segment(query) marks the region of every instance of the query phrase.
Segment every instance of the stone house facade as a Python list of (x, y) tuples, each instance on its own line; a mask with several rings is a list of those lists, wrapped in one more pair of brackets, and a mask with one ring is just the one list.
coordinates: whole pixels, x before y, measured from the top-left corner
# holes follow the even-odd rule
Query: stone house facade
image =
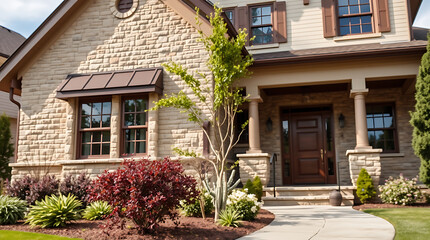
[[(414, 107), (414, 80), (418, 71), (420, 55), (425, 51), (426, 41), (414, 39), (411, 24), (421, 1), (383, 0), (261, 1), (224, 0), (219, 3), (229, 19), (229, 34), (234, 37), (237, 28), (247, 28), (255, 39), (248, 42), (247, 50), (255, 59), (251, 77), (240, 82), (250, 100), (243, 108), (248, 115), (241, 118), (250, 120), (247, 136), (236, 148), (231, 160), (239, 159), (240, 178), (244, 181), (259, 174), (265, 186), (273, 184), (274, 169), (276, 185), (319, 184), (332, 184), (353, 185), (361, 167), (367, 168), (378, 184), (388, 176), (403, 173), (409, 177), (418, 174), (419, 161), (412, 152), (409, 113)], [(66, 0), (57, 9), (11, 58), (0, 71), (0, 89), (8, 92), (11, 86), (21, 97), (17, 162), (12, 164), (14, 179), (29, 173), (49, 172), (59, 176), (86, 171), (94, 176), (107, 169), (114, 169), (127, 156), (148, 156), (152, 159), (173, 156), (173, 147), (179, 147), (203, 153), (203, 135), (201, 130), (186, 120), (186, 116), (173, 109), (145, 112), (161, 96), (181, 91), (191, 95), (180, 78), (162, 70), (162, 64), (171, 61), (179, 62), (193, 72), (210, 73), (205, 66), (207, 53), (198, 39), (198, 28), (207, 34), (212, 30), (205, 16), (213, 7), (205, 0)], [(201, 27), (195, 24), (195, 6), (201, 8)], [(274, 168), (270, 167), (269, 159), (274, 153), (279, 157)]]

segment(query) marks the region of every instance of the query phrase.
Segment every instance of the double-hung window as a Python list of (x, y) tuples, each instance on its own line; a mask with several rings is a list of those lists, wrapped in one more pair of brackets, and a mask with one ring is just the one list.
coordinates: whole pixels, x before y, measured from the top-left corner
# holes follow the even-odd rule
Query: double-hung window
[(341, 36), (345, 35), (365, 33), (372, 33), (372, 14), (370, 0), (338, 0), (338, 13), (340, 34)]
[(145, 111), (147, 110), (148, 102), (147, 98), (141, 97), (135, 97), (133, 98), (123, 98), (123, 120), (122, 127), (123, 151), (122, 151), (124, 155), (143, 155), (147, 153), (147, 114)]
[(374, 148), (379, 148), (383, 149), (383, 152), (398, 152), (397, 139), (396, 125), (395, 120), (395, 113), (394, 104), (387, 103), (389, 104), (377, 104), (367, 105), (366, 109), (367, 113), (367, 117), (368, 137), (370, 146)]
[(103, 157), (109, 157), (110, 151), (111, 110), (111, 100), (96, 100), (94, 101), (81, 101), (80, 108), (79, 141), (79, 152), (80, 158)]
[(266, 5), (264, 6), (256, 6), (250, 8), (251, 16), (251, 31), (252, 37), (255, 37), (252, 44), (265, 44), (274, 42), (273, 30), (272, 11), (272, 5)]
[(235, 17), (234, 14), (234, 9), (225, 9), (224, 11), (227, 17), (233, 25), (235, 24), (234, 17)]

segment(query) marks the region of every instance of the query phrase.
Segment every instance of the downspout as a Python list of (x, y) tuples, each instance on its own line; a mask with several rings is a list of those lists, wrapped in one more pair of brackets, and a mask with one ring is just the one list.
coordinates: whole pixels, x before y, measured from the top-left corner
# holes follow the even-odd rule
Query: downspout
[(16, 78), (13, 78), (10, 84), (9, 99), (11, 102), (18, 106), (17, 126), (16, 129), (15, 145), (14, 154), (15, 158), (15, 162), (17, 162), (17, 158), (18, 158), (17, 154), (18, 144), (19, 135), (20, 119), (20, 114), (21, 104), (17, 101), (14, 98), (14, 89), (21, 89), (21, 85)]

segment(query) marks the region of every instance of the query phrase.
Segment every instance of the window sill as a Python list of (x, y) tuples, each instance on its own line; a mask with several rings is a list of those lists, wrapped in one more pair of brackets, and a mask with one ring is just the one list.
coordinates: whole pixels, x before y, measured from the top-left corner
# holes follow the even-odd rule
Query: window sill
[(271, 44), (267, 44), (257, 45), (253, 45), (246, 48), (249, 50), (257, 50), (264, 49), (275, 48), (279, 48), (279, 43), (273, 43)]
[(371, 33), (369, 34), (363, 34), (351, 35), (345, 36), (333, 37), (333, 40), (336, 42), (341, 41), (352, 40), (361, 39), (378, 38), (382, 36), (382, 33)]
[(403, 157), (406, 155), (403, 153), (381, 153), (380, 156), (380, 158), (392, 158)]

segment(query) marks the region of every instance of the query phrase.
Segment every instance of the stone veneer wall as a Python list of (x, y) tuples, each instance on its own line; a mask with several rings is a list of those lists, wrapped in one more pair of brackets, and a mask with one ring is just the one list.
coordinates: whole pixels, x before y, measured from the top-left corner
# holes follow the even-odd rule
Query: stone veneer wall
[[(281, 146), (281, 138), (280, 107), (328, 105), (332, 105), (333, 109), (335, 140), (335, 148), (339, 162), (339, 171), (342, 185), (352, 185), (350, 175), (349, 163), (346, 155), (346, 151), (355, 148), (355, 130), (354, 107), (353, 99), (349, 97), (349, 91), (342, 92), (333, 92), (268, 96), (263, 95), (263, 103), (259, 103), (261, 146), (263, 153), (275, 153), (279, 154), (276, 168), (276, 185), (282, 185), (282, 159), (280, 154)], [(411, 142), (412, 129), (409, 123), (409, 111), (413, 110), (414, 102), (413, 94), (407, 95), (403, 94), (401, 89), (395, 88), (389, 89), (369, 89), (369, 93), (366, 99), (366, 103), (379, 102), (395, 102), (396, 112), (397, 128), (400, 152), (395, 154), (386, 154), (382, 153), (380, 159), (382, 171), (379, 184), (383, 184), (385, 179), (389, 176), (397, 176), (401, 173), (408, 177), (412, 177), (418, 175), (419, 160), (413, 153)], [(341, 129), (338, 125), (338, 117), (341, 112), (345, 117), (345, 127)], [(273, 129), (270, 133), (266, 128), (266, 121), (269, 116), (273, 122)], [(269, 183), (272, 184), (272, 172)]]
[[(112, 15), (109, 5), (106, 0), (96, 0), (90, 2), (86, 8), (76, 16), (52, 44), (23, 72), (21, 121), (18, 154), (18, 164), (23, 166), (14, 168), (14, 178), (20, 177), (20, 172), (25, 173), (25, 168), (45, 162), (49, 163), (66, 161), (62, 171), (72, 172), (81, 169), (99, 173), (97, 169), (117, 167), (109, 162), (116, 162), (115, 157), (119, 157), (119, 96), (113, 96), (111, 128), (111, 160), (99, 161), (102, 166), (97, 167), (92, 161), (69, 163), (76, 159), (76, 126), (78, 105), (76, 100), (63, 101), (55, 98), (55, 90), (68, 74), (100, 72), (129, 69), (159, 67), (170, 60), (180, 63), (192, 71), (198, 71), (205, 74), (210, 74), (205, 65), (207, 54), (202, 44), (197, 41), (199, 33), (179, 15), (158, 0), (140, 0), (138, 8), (130, 18), (120, 19)], [(194, 124), (187, 122), (186, 115), (172, 109), (163, 109), (158, 112), (150, 112), (148, 117), (149, 135), (149, 154), (153, 157), (163, 157), (172, 154), (173, 146), (202, 152), (202, 133)], [(164, 71), (164, 93), (169, 94), (184, 90), (187, 94), (191, 93), (180, 78)], [(150, 105), (158, 98), (157, 94), (149, 94)]]

